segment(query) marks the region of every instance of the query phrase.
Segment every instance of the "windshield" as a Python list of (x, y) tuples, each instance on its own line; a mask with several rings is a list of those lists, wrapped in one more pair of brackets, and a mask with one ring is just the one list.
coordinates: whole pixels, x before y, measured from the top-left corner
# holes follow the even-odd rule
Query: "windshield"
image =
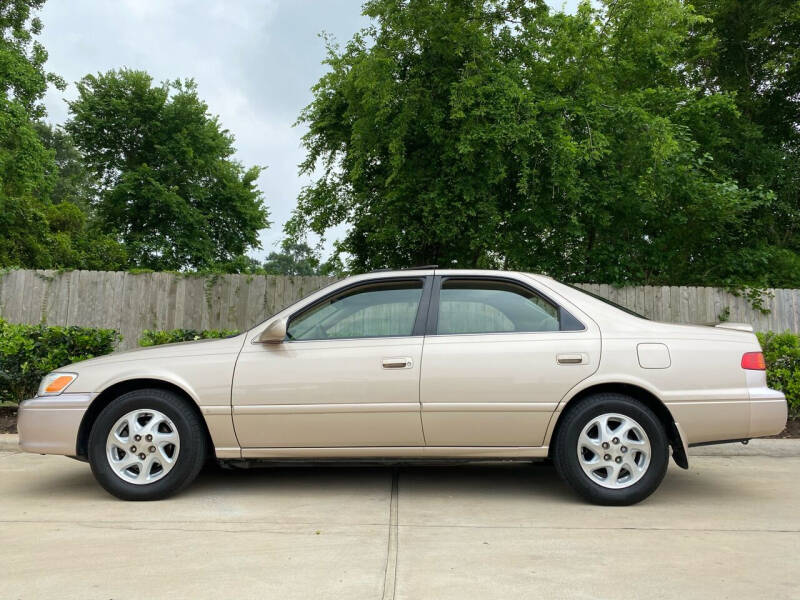
[(648, 318), (630, 309), (616, 303), (606, 298), (568, 283), (560, 282), (573, 289), (605, 303), (628, 314), (642, 319), (649, 320)]

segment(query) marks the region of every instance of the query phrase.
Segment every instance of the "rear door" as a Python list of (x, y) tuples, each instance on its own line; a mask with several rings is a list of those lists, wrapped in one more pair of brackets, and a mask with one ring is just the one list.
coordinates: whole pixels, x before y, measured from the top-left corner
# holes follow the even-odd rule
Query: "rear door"
[(600, 357), (600, 331), (589, 318), (579, 318), (525, 282), (511, 277), (468, 277), (455, 275), (435, 277), (424, 350), (420, 390), (423, 426), (426, 446), (538, 446), (542, 444), (551, 415), (566, 392), (597, 369)]

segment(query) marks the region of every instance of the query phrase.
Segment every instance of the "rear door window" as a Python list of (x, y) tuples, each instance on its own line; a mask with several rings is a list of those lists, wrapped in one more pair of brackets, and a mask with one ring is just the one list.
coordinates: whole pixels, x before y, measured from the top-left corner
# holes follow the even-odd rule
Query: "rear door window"
[(560, 312), (557, 306), (525, 287), (510, 282), (497, 280), (483, 280), (448, 278), (443, 281), (439, 296), (439, 310), (437, 322), (436, 333), (441, 335), (456, 334), (471, 334), (560, 331)]

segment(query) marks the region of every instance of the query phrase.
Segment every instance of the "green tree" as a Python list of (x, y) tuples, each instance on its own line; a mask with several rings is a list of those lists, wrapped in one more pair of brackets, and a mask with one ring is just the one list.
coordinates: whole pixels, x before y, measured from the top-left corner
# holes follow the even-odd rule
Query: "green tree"
[(54, 159), (48, 169), (49, 185), (38, 193), (41, 204), (46, 207), (44, 216), (48, 227), (47, 240), (50, 267), (98, 270), (116, 270), (125, 269), (128, 263), (126, 250), (113, 236), (103, 232), (92, 213), (92, 203), (96, 182), (84, 164), (82, 155), (74, 145), (69, 135), (60, 128), (39, 121), (35, 127), (44, 147), (50, 151)]
[(251, 248), (259, 247), (258, 231), (268, 226), (268, 213), (256, 184), (261, 167), (246, 169), (234, 159), (233, 135), (222, 128), (217, 118), (209, 115), (207, 105), (199, 98), (193, 80), (155, 84), (146, 72), (123, 69), (84, 77), (78, 84), (78, 98), (69, 104), (71, 117), (65, 126), (84, 158), (86, 164), (99, 183), (98, 193), (93, 202), (95, 217), (103, 231), (113, 234), (125, 246), (131, 266), (158, 269), (206, 269), (231, 263)]
[(112, 269), (123, 267), (126, 262), (124, 251), (115, 240), (97, 231), (89, 222), (87, 212), (90, 184), (78, 153), (64, 133), (40, 122), (45, 115), (42, 99), (49, 83), (63, 89), (61, 79), (43, 69), (48, 54), (34, 38), (41, 32), (42, 24), (33, 14), (43, 5), (43, 1), (0, 1), (0, 148), (0, 266), (18, 266), (32, 268), (79, 268)]
[(81, 208), (85, 213), (89, 213), (97, 183), (89, 170), (86, 166), (82, 155), (75, 145), (69, 134), (59, 127), (40, 121), (34, 125), (44, 147), (52, 152), (54, 160), (49, 175), (51, 182), (51, 189), (43, 190), (46, 195), (43, 199), (55, 204), (69, 202)]
[(54, 160), (48, 165), (46, 177), (48, 184), (35, 192), (43, 212), (43, 221), (47, 227), (43, 240), (47, 254), (47, 263), (27, 266), (103, 270), (117, 270), (127, 268), (127, 255), (125, 249), (114, 237), (101, 231), (92, 214), (91, 201), (96, 183), (83, 163), (83, 157), (63, 130), (43, 122), (33, 124), (44, 147), (50, 152)]
[(50, 266), (52, 260), (48, 243), (47, 204), (39, 199), (41, 192), (49, 188), (53, 162), (52, 154), (42, 144), (34, 125), (45, 113), (42, 99), (49, 83), (63, 89), (63, 80), (43, 69), (48, 54), (35, 37), (42, 31), (42, 22), (33, 14), (44, 5), (44, 0), (0, 0), (0, 265)]
[(314, 101), (302, 112), (298, 123), (309, 128), (304, 140), (307, 156), (300, 171), (320, 176), (302, 192), (286, 233), (294, 237), (310, 230), (320, 234), (345, 222), (350, 228), (340, 247), (356, 270), (430, 263), (463, 267), (501, 267), (540, 271), (571, 280), (617, 283), (778, 283), (800, 282), (798, 271), (769, 279), (774, 253), (762, 247), (764, 220), (753, 222), (753, 216), (774, 204), (774, 193), (763, 184), (738, 180), (730, 162), (716, 159), (738, 153), (729, 132), (750, 127), (730, 92), (701, 88), (694, 66), (708, 60), (716, 41), (704, 28), (708, 20), (679, 0), (616, 0), (595, 8), (585, 1), (573, 16), (549, 10), (544, 3), (515, 0), (369, 0), (363, 10), (374, 22), (341, 49), (329, 44), (328, 71), (314, 87)]
[(320, 274), (320, 262), (319, 258), (313, 249), (305, 243), (285, 239), (281, 245), (281, 252), (271, 252), (264, 263), (263, 267), (265, 274), (278, 275), (312, 276)]
[(777, 286), (796, 286), (800, 269), (800, 116), (800, 4), (795, 0), (701, 0), (692, 2), (697, 11), (710, 18), (698, 27), (691, 39), (699, 45), (708, 44), (708, 51), (695, 51), (694, 67), (695, 83), (705, 94), (719, 90), (728, 93), (734, 100), (737, 112), (742, 117), (738, 123), (708, 122), (705, 127), (720, 128), (729, 142), (727, 149), (710, 148), (718, 168), (726, 170), (741, 186), (755, 188), (759, 186), (775, 192), (768, 202), (758, 205), (748, 219), (752, 225), (743, 235), (751, 236), (742, 262), (760, 262), (766, 267), (765, 282)]

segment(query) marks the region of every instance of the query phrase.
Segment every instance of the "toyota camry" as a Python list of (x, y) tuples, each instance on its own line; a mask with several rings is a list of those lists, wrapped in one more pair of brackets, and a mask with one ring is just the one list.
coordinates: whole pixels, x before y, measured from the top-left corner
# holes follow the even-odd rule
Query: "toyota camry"
[(115, 353), (64, 367), (44, 377), (36, 397), (21, 403), (18, 422), (21, 449), (31, 452), (66, 455), (88, 462), (98, 482), (111, 494), (126, 500), (162, 499), (190, 485), (209, 458), (234, 463), (295, 460), (551, 460), (563, 480), (585, 499), (600, 504), (633, 504), (652, 494), (665, 476), (670, 458), (681, 468), (689, 467), (688, 446), (735, 441), (779, 433), (787, 421), (785, 396), (767, 387), (764, 358), (752, 328), (744, 324), (688, 325), (653, 322), (603, 299), (541, 275), (511, 272), (420, 268), (358, 275), (328, 285), (236, 337), (168, 345)]

